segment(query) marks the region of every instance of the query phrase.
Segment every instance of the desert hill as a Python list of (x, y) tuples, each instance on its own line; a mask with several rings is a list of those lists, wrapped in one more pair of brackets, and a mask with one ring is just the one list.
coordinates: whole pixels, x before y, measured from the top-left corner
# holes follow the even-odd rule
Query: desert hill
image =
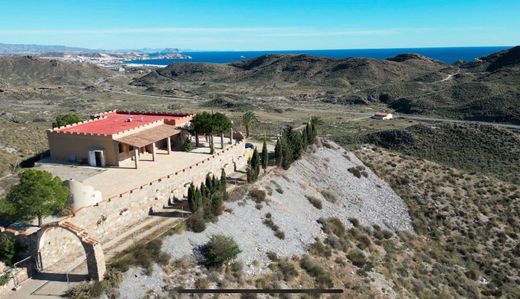
[(0, 87), (13, 86), (22, 86), (27, 85), (31, 86), (50, 85), (61, 85), (70, 84), (74, 85), (87, 84), (105, 77), (111, 72), (91, 64), (73, 64), (52, 60), (40, 59), (29, 56), (12, 56), (10, 57), (0, 57)]
[(383, 60), (364, 58), (333, 59), (303, 55), (267, 55), (252, 59), (228, 64), (186, 63), (176, 63), (154, 71), (140, 78), (135, 79), (132, 84), (157, 89), (167, 89), (173, 87), (188, 89), (197, 93), (212, 96), (223, 93), (240, 95), (245, 93), (260, 95), (283, 96), (295, 99), (318, 100), (334, 103), (347, 104), (380, 101), (387, 104), (398, 112), (437, 115), (447, 117), (475, 120), (520, 123), (520, 47), (515, 47), (466, 63), (447, 64), (416, 54), (400, 54), (395, 57)]
[(148, 86), (158, 83), (164, 83), (172, 80), (181, 82), (190, 81), (229, 83), (242, 83), (256, 85), (270, 85), (280, 83), (292, 83), (304, 87), (308, 85), (334, 89), (340, 88), (348, 88), (355, 86), (369, 87), (388, 82), (397, 82), (405, 80), (412, 80), (431, 73), (447, 71), (451, 66), (418, 56), (413, 56), (400, 60), (382, 60), (362, 58), (333, 59), (303, 55), (277, 55), (267, 55), (252, 59), (223, 65), (204, 63), (175, 63), (161, 69), (156, 70), (145, 76), (136, 80), (135, 84)]

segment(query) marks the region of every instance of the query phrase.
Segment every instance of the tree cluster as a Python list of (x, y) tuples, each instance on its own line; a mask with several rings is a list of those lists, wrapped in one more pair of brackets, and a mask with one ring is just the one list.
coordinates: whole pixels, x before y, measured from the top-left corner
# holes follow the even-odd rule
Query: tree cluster
[(247, 178), (247, 182), (250, 183), (255, 182), (258, 178), (260, 171), (260, 166), (262, 162), (259, 155), (258, 151), (255, 146), (252, 157), (248, 160), (247, 171), (246, 169)]
[(42, 223), (42, 218), (62, 211), (65, 207), (69, 196), (69, 188), (65, 186), (61, 179), (45, 171), (33, 169), (28, 169), (19, 175), (20, 181), (17, 185), (13, 186), (4, 200), (0, 200), (0, 216), (8, 219), (30, 221), (37, 217), (39, 227)]
[(54, 124), (53, 122), (53, 127), (60, 127), (80, 122), (84, 120), (81, 116), (78, 115), (73, 113), (68, 113), (70, 114), (66, 114), (58, 115), (56, 118)]
[(284, 129), (275, 146), (275, 153), (276, 165), (285, 169), (289, 169), (290, 165), (301, 157), (302, 152), (307, 148), (307, 146), (315, 142), (317, 135), (317, 131), (316, 127), (319, 122), (318, 118), (313, 121), (307, 123), (304, 129), (301, 133), (295, 130), (290, 126)]
[(214, 148), (213, 134), (220, 134), (222, 147), (224, 143), (224, 133), (228, 132), (232, 128), (232, 124), (229, 118), (222, 113), (211, 113), (204, 111), (195, 115), (191, 121), (191, 125), (190, 129), (191, 133), (195, 135), (196, 139), (196, 147), (200, 146), (199, 145), (199, 137), (201, 134), (206, 136), (209, 140), (210, 144), (210, 148)]
[(223, 212), (224, 205), (223, 201), (227, 199), (227, 193), (226, 188), (227, 182), (225, 170), (223, 168), (220, 179), (213, 175), (208, 174), (205, 181), (197, 187), (192, 183), (188, 189), (188, 203), (190, 211), (198, 216), (202, 216), (204, 220), (212, 220)]

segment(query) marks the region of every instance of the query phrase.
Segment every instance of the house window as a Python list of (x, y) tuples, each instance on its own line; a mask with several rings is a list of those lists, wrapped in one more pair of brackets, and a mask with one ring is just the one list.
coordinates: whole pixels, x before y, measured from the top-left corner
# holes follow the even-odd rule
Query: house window
[(124, 144), (120, 143), (118, 143), (119, 151), (119, 153), (121, 153), (125, 152), (125, 148)]

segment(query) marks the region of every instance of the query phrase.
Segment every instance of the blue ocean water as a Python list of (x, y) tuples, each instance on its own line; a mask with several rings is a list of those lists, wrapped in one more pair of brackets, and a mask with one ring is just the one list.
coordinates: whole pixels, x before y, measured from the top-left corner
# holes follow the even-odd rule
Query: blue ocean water
[(194, 62), (217, 63), (228, 63), (236, 61), (254, 58), (268, 54), (304, 54), (332, 58), (363, 57), (381, 59), (389, 58), (404, 53), (414, 53), (419, 54), (448, 63), (453, 63), (460, 60), (465, 61), (470, 61), (476, 58), (488, 55), (495, 52), (510, 48), (503, 46), (495, 47), (456, 47), (434, 48), (403, 48), (381, 49), (349, 49), (327, 50), (299, 50), (277, 51), (232, 51), (182, 52), (183, 54), (191, 56), (193, 59), (174, 59), (138, 60), (126, 61), (129, 63), (152, 64), (157, 65), (166, 65), (177, 62)]

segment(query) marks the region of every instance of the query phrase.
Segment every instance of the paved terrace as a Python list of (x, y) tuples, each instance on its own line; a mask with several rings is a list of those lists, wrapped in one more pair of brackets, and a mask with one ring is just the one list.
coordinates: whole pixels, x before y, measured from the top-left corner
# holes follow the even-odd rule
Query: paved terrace
[[(39, 167), (54, 174), (64, 179), (68, 179), (73, 178), (93, 187), (101, 192), (104, 201), (118, 195), (140, 187), (149, 183), (173, 174), (209, 158), (209, 147), (199, 147), (190, 152), (178, 151), (173, 151), (169, 156), (166, 150), (157, 150), (155, 161), (152, 161), (152, 155), (148, 153), (140, 155), (139, 168), (135, 169), (134, 161), (129, 159), (123, 162), (120, 167), (101, 168), (97, 168), (86, 166), (75, 166), (59, 164), (46, 163), (42, 163)], [(220, 141), (220, 137), (215, 137), (215, 154), (222, 152)], [(230, 147), (229, 138), (224, 138), (224, 150)], [(207, 146), (207, 143), (201, 142), (201, 146)]]

